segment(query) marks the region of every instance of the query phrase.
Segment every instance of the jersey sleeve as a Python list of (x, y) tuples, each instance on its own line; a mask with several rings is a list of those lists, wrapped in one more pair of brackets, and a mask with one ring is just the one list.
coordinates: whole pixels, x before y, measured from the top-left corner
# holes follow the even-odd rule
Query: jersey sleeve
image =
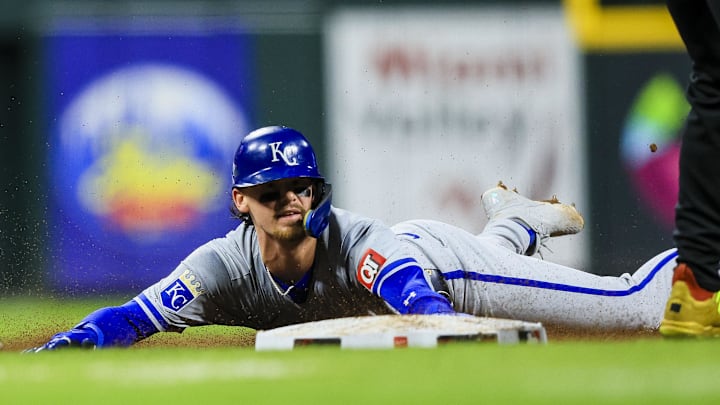
[(147, 314), (161, 325), (166, 325), (171, 329), (181, 329), (191, 326), (199, 326), (213, 324), (227, 324), (229, 316), (218, 299), (222, 299), (217, 292), (217, 286), (229, 284), (229, 276), (226, 264), (217, 252), (208, 245), (204, 245), (196, 250), (190, 255), (171, 273), (160, 281), (144, 290), (136, 299), (145, 305)]
[(378, 221), (370, 220), (356, 221), (345, 236), (344, 244), (348, 250), (349, 268), (354, 269), (357, 281), (374, 294), (379, 296), (395, 311), (400, 314), (438, 314), (455, 312), (448, 299), (434, 291), (425, 278), (424, 273), (411, 249), (396, 237), (390, 228)]

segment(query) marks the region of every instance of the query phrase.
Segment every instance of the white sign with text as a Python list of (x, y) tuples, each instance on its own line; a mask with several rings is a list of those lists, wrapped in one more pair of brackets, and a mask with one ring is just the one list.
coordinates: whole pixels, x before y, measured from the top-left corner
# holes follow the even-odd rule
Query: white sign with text
[[(407, 219), (424, 218), (448, 222), (475, 233), (480, 232), (486, 221), (480, 200), (481, 193), (501, 181), (532, 199), (548, 199), (555, 193), (562, 202), (574, 202), (583, 213), (586, 199), (583, 136), (578, 54), (560, 8), (511, 7), (505, 8), (407, 8), (347, 9), (331, 15), (326, 28), (328, 151), (330, 169), (326, 174), (335, 184), (335, 205), (392, 223)], [(546, 258), (571, 266), (584, 267), (588, 237), (581, 235), (553, 240)]]

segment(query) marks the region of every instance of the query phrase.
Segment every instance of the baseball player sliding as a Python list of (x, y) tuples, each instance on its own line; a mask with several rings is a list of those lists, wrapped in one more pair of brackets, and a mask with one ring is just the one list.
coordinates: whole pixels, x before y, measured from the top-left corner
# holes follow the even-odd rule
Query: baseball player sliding
[(612, 328), (653, 328), (658, 327), (669, 292), (676, 252), (669, 249), (650, 260), (632, 274), (606, 278), (532, 257), (549, 237), (577, 233), (585, 226), (582, 216), (571, 206), (554, 201), (543, 202), (531, 201), (501, 185), (485, 192), (481, 200), (490, 221), (479, 236), (447, 224), (433, 221), (408, 221), (389, 227), (378, 221), (331, 206), (332, 188), (318, 170), (314, 151), (304, 136), (291, 128), (276, 126), (257, 129), (243, 138), (234, 157), (232, 194), (233, 208), (242, 223), (223, 238), (206, 242), (187, 257), (172, 273), (121, 306), (104, 308), (91, 313), (71, 330), (54, 335), (46, 344), (27, 351), (53, 350), (65, 347), (103, 347), (128, 346), (161, 331), (182, 332), (186, 327), (213, 324), (245, 326), (257, 329), (268, 329), (290, 324), (341, 317), (381, 314), (426, 314), (453, 315), (461, 313), (564, 325)]

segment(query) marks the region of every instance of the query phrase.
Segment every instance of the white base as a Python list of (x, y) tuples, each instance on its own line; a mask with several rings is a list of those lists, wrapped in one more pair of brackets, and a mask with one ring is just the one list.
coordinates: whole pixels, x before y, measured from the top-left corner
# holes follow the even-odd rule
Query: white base
[(468, 316), (436, 315), (383, 315), (377, 316), (340, 318), (286, 326), (264, 331), (258, 331), (255, 346), (256, 350), (291, 350), (295, 347), (313, 345), (333, 345), (351, 349), (385, 349), (403, 347), (419, 347), (432, 348), (444, 343), (459, 341), (493, 341), (501, 344), (530, 343), (547, 343), (546, 331), (541, 324), (514, 320)]

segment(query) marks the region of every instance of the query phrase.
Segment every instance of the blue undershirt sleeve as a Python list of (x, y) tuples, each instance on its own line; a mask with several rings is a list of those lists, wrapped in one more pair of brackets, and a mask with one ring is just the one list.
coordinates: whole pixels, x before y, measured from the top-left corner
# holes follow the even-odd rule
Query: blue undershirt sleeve
[(434, 291), (427, 282), (420, 267), (414, 259), (407, 258), (398, 260), (384, 266), (372, 288), (373, 292), (383, 298), (387, 303), (401, 314), (455, 314), (454, 310), (448, 299)]
[(167, 329), (167, 325), (162, 318), (158, 319), (156, 317), (150, 318), (139, 304), (144, 296), (140, 295), (136, 299), (129, 301), (122, 306), (99, 309), (86, 317), (76, 328), (89, 329), (97, 334), (97, 347), (127, 347), (160, 331)]

